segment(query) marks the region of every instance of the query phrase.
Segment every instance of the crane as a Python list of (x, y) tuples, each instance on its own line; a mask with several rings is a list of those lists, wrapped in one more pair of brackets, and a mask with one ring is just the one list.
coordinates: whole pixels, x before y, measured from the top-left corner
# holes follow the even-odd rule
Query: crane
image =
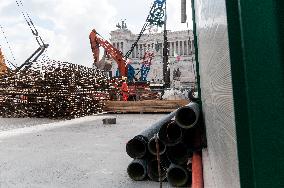
[[(23, 64), (19, 66), (16, 70), (21, 70), (22, 68), (27, 69), (35, 62), (37, 61), (39, 57), (43, 54), (46, 49), (48, 48), (49, 44), (46, 44), (43, 40), (30, 17), (28, 13), (23, 11), (21, 11), (22, 14), (32, 33), (35, 38), (37, 43), (38, 43), (39, 47), (33, 52), (31, 56), (27, 58)], [(18, 7), (23, 9), (24, 8), (23, 4), (21, 0), (16, 0), (17, 5)]]

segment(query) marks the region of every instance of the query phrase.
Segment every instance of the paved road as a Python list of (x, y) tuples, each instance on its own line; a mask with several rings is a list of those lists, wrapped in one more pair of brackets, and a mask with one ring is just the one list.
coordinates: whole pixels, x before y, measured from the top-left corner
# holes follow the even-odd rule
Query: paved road
[[(142, 188), (159, 187), (158, 183), (149, 181), (137, 182), (132, 181), (128, 176), (126, 172), (127, 166), (132, 159), (128, 157), (125, 151), (125, 143), (132, 137), (163, 116), (164, 115), (139, 114), (135, 115), (107, 115), (117, 117), (117, 124), (113, 125), (103, 125), (102, 120), (106, 115), (88, 117), (66, 121), (56, 122), (46, 125), (40, 119), (38, 125), (35, 123), (28, 127), (24, 126), (14, 126), (16, 129), (0, 131), (0, 148), (1, 152), (0, 159), (0, 187), (51, 187), (70, 188), (74, 187), (111, 188), (115, 187), (128, 188), (137, 187)], [(4, 119), (7, 124), (13, 124), (13, 120)], [(164, 187), (168, 187), (168, 183), (164, 183)], [(0, 125), (4, 120), (0, 118)]]
[(54, 122), (58, 122), (60, 120), (54, 120), (43, 118), (0, 118), (0, 131), (4, 131), (14, 129), (27, 127), (31, 127), (33, 126), (45, 124)]

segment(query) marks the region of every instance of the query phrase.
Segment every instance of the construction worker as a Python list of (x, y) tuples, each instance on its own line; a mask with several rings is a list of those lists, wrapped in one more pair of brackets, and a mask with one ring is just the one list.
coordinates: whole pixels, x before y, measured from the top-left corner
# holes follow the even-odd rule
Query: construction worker
[(122, 91), (123, 101), (127, 101), (128, 99), (128, 86), (126, 82), (127, 81), (127, 77), (122, 77), (123, 82), (121, 88)]

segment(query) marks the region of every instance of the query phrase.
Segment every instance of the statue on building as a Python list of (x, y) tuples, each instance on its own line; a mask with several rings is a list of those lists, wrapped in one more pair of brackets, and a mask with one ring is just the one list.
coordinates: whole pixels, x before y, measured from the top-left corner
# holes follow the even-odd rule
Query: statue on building
[(118, 23), (117, 22), (116, 27), (119, 29), (121, 29), (121, 25)]
[(118, 29), (127, 29), (127, 25), (125, 20), (122, 20), (120, 25), (120, 23), (117, 23), (116, 26)]
[(126, 20), (123, 20), (122, 23), (122, 29), (127, 29)]

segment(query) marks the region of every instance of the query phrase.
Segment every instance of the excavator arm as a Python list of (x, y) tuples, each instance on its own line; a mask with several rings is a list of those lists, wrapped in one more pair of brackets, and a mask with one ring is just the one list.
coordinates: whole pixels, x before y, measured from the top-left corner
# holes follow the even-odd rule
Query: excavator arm
[(117, 49), (110, 43), (106, 40), (99, 36), (99, 35), (94, 28), (89, 36), (91, 47), (93, 54), (94, 60), (94, 64), (97, 66), (99, 63), (99, 52), (100, 54), (99, 48), (100, 46), (103, 47), (110, 57), (115, 61), (116, 61), (120, 75), (121, 76), (127, 77), (127, 65), (126, 61), (123, 56), (122, 52)]
[(4, 55), (3, 55), (0, 47), (0, 75), (6, 74), (8, 70), (8, 68), (6, 64), (5, 63)]

